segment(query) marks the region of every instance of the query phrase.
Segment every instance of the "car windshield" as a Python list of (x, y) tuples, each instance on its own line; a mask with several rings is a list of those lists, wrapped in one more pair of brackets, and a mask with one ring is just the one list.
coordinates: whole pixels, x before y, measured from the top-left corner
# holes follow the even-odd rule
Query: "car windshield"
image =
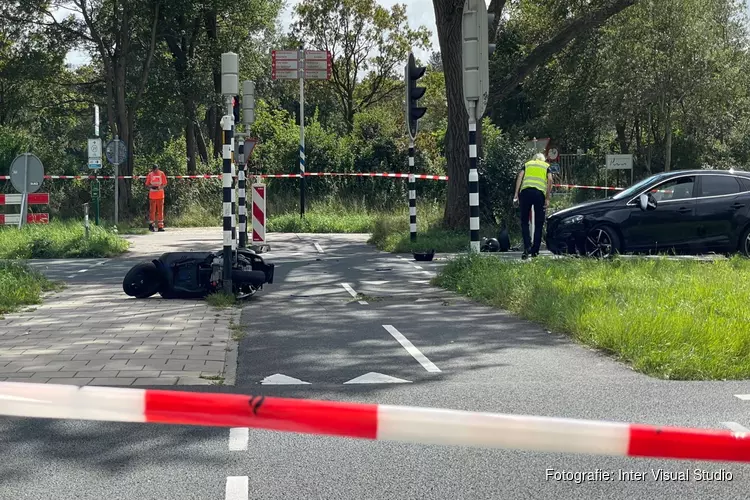
[(622, 199), (633, 195), (644, 187), (658, 178), (660, 174), (656, 174), (649, 177), (620, 192), (612, 197), (614, 199)]

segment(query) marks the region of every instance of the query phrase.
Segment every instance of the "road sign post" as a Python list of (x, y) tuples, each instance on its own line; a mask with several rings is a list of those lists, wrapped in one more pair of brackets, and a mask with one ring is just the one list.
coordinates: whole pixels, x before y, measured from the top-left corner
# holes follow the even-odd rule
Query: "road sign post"
[(10, 167), (10, 181), (14, 188), (21, 193), (21, 200), (20, 215), (18, 225), (19, 230), (27, 221), (28, 197), (29, 193), (35, 193), (41, 188), (44, 178), (44, 171), (42, 162), (38, 157), (30, 153), (24, 153), (15, 158)]
[(119, 205), (119, 165), (125, 161), (126, 161), (128, 152), (126, 144), (116, 134), (113, 140), (112, 140), (106, 145), (105, 154), (108, 160), (114, 167), (114, 191), (115, 195), (114, 208), (114, 217), (115, 225), (118, 225)]
[(95, 205), (95, 225), (99, 226), (100, 220), (100, 181), (97, 179), (92, 182), (91, 187), (91, 196), (93, 201)]
[(221, 54), (222, 93), (226, 102), (226, 110), (221, 122), (223, 133), (222, 205), (223, 219), (223, 291), (228, 294), (233, 294), (232, 272), (233, 256), (236, 242), (233, 237), (234, 232), (233, 207), (234, 192), (233, 177), (233, 135), (234, 131), (233, 98), (239, 94), (239, 71), (238, 54), (231, 52)]
[(304, 138), (304, 80), (330, 80), (332, 68), (331, 54), (327, 51), (305, 50), (301, 47), (297, 50), (272, 50), (272, 79), (291, 80), (298, 79), (300, 88), (300, 140), (299, 155), (300, 189), (300, 217), (304, 217), (305, 209), (305, 177), (306, 168)]
[(406, 98), (405, 102), (406, 116), (406, 125), (410, 140), (409, 147), (409, 176), (408, 180), (410, 229), (410, 241), (415, 242), (417, 238), (416, 199), (414, 168), (415, 139), (418, 132), (418, 121), (423, 117), (426, 112), (426, 108), (418, 106), (418, 100), (423, 97), (426, 87), (417, 87), (417, 81), (425, 75), (426, 67), (417, 67), (413, 53), (410, 52), (407, 63), (405, 67), (405, 78)]

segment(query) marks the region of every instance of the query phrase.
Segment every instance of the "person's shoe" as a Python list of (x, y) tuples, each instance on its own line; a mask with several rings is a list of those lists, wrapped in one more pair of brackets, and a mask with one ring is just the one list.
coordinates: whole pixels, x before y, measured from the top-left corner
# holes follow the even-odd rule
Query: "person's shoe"
[(149, 224), (149, 229), (151, 232), (155, 232), (156, 231), (155, 227), (153, 223)]
[(158, 230), (158, 232), (165, 232), (165, 229), (162, 227), (161, 226)]
[(521, 257), (522, 260), (527, 260), (529, 256), (530, 255), (526, 252), (524, 252)]

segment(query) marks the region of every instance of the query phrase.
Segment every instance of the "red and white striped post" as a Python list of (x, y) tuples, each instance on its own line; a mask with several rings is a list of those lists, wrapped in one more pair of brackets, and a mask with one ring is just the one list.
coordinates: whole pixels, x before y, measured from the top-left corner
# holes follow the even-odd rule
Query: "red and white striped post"
[(252, 244), (256, 246), (266, 245), (266, 185), (256, 181), (252, 186)]

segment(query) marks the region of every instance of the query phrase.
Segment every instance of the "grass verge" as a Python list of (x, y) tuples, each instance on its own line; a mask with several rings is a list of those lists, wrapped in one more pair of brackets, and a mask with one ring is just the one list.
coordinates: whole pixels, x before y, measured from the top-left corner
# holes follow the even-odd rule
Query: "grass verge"
[(127, 251), (129, 243), (114, 232), (101, 226), (91, 225), (89, 238), (85, 238), (85, 230), (82, 221), (57, 221), (44, 225), (26, 225), (20, 230), (13, 227), (0, 227), (0, 259), (61, 258), (92, 258), (117, 256)]
[(565, 332), (581, 342), (614, 355), (642, 373), (665, 379), (694, 380), (750, 379), (750, 307), (746, 299), (750, 291), (750, 260), (737, 257), (726, 261), (704, 262), (657, 259), (616, 259), (608, 262), (584, 259), (556, 260), (542, 258), (527, 262), (504, 261), (490, 256), (465, 256), (449, 263), (434, 281), (438, 285), (491, 305), (505, 309), (557, 331)]
[(234, 306), (238, 304), (236, 297), (232, 294), (229, 294), (222, 291), (210, 294), (206, 298), (207, 303), (212, 306), (216, 308), (221, 309)]
[(12, 312), (21, 307), (41, 303), (41, 293), (59, 289), (60, 285), (49, 280), (40, 273), (21, 264), (9, 262), (0, 262), (0, 314)]

